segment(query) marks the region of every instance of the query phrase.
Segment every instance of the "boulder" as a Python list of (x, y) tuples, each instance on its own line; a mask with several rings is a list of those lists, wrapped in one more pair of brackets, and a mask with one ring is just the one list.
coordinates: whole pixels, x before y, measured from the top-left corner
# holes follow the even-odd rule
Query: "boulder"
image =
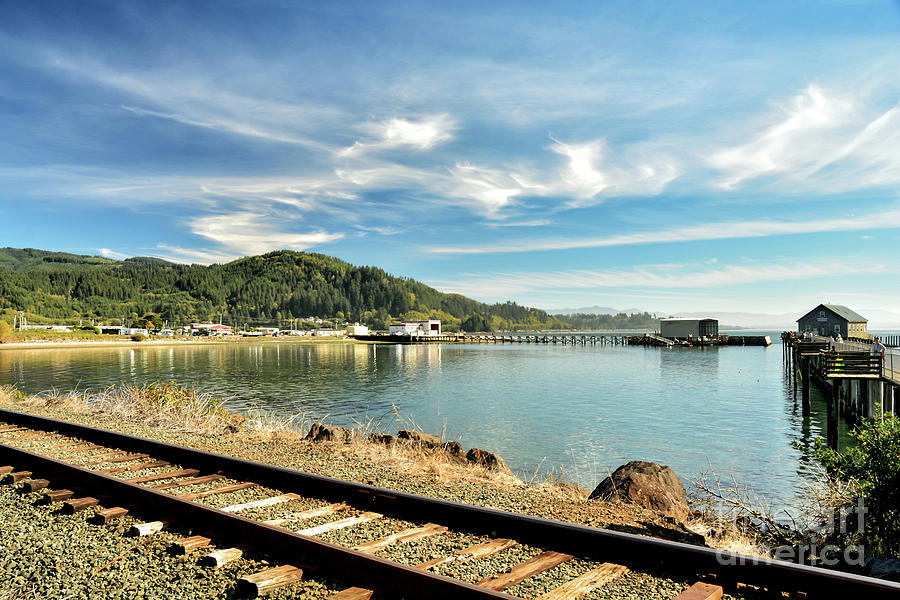
[(443, 444), (443, 447), (445, 451), (454, 456), (459, 456), (462, 452), (462, 447), (460, 443), (456, 441), (451, 441)]
[(900, 559), (880, 559), (872, 557), (865, 559), (866, 573), (871, 577), (893, 581), (900, 581)]
[(491, 452), (478, 448), (471, 448), (466, 454), (466, 459), (470, 462), (492, 471), (504, 473), (509, 475), (513, 475), (512, 471), (500, 456)]
[(424, 433), (413, 430), (400, 430), (397, 435), (397, 440), (404, 440), (408, 442), (415, 443), (426, 448), (442, 448), (444, 444), (443, 440), (438, 435)]
[(381, 433), (373, 433), (369, 435), (369, 439), (371, 442), (378, 443), (386, 445), (391, 445), (394, 441), (394, 436), (389, 434)]
[(684, 485), (672, 469), (652, 462), (640, 461), (633, 461), (622, 466), (601, 482), (590, 495), (590, 499), (610, 500), (615, 498), (639, 505), (680, 521), (685, 520), (690, 513)]
[(328, 425), (321, 423), (314, 423), (305, 439), (306, 441), (321, 442), (327, 441), (350, 442), (356, 437), (356, 431), (346, 428)]

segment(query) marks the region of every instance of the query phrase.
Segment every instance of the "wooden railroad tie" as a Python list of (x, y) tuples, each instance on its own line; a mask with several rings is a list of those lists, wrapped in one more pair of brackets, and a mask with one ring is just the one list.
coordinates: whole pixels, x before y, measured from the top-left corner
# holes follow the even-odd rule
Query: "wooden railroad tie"
[(147, 522), (133, 525), (128, 532), (130, 536), (141, 537), (156, 534), (163, 530), (165, 523), (161, 521), (155, 521), (151, 522)]
[(265, 507), (287, 502), (301, 498), (300, 495), (293, 493), (287, 493), (281, 495), (259, 500), (229, 506), (219, 509), (224, 512), (237, 512), (254, 508)]
[(93, 517), (94, 522), (101, 524), (107, 524), (113, 521), (121, 518), (127, 515), (129, 510), (121, 507), (113, 507), (110, 508), (98, 510)]
[(356, 587), (352, 587), (328, 596), (326, 600), (370, 600), (373, 594), (373, 591), (368, 589)]
[(161, 491), (173, 488), (195, 485), (209, 482), (224, 478), (224, 476), (219, 474), (214, 474), (186, 479), (185, 481), (173, 482), (151, 486), (148, 488), (157, 491)]
[(3, 481), (6, 483), (10, 483), (14, 484), (18, 482), (28, 478), (32, 475), (31, 471), (14, 471), (7, 473)]
[(28, 429), (23, 427), (12, 425), (7, 425), (9, 426), (0, 427), (0, 434), (4, 434), (27, 430)]
[(243, 554), (242, 550), (235, 548), (228, 548), (214, 551), (204, 557), (200, 560), (200, 564), (206, 566), (210, 566), (214, 568), (220, 568), (240, 558)]
[(237, 583), (237, 588), (239, 593), (254, 596), (258, 596), (267, 592), (287, 586), (300, 581), (303, 573), (302, 569), (289, 565), (285, 565), (266, 570), (240, 578)]
[(49, 481), (46, 479), (32, 479), (24, 481), (23, 489), (25, 493), (31, 493), (45, 488), (49, 486)]
[(207, 497), (213, 495), (228, 493), (245, 489), (258, 486), (258, 484), (250, 482), (243, 482), (245, 483), (240, 483), (223, 486), (216, 488), (199, 492), (184, 494), (176, 496), (177, 498), (185, 500), (193, 500)]
[(610, 563), (604, 563), (599, 566), (541, 596), (538, 600), (576, 600), (585, 596), (595, 589), (607, 583), (616, 579), (627, 572), (628, 568), (624, 566)]
[(352, 549), (363, 553), (372, 554), (389, 545), (400, 542), (408, 542), (429, 537), (433, 535), (447, 531), (448, 527), (430, 523), (422, 527), (408, 529), (382, 538), (354, 546)]
[(44, 496), (48, 502), (58, 502), (68, 500), (74, 496), (74, 492), (72, 490), (65, 489), (61, 490), (49, 490), (45, 492)]
[(349, 506), (343, 503), (333, 503), (324, 506), (290, 514), (282, 518), (272, 519), (263, 522), (268, 525), (279, 526), (292, 521), (309, 519), (328, 514), (332, 514), (344, 510), (349, 509)]
[(701, 582), (697, 582), (672, 600), (720, 600), (723, 595), (723, 588), (720, 586)]
[[(89, 462), (83, 463), (86, 466), (108, 463), (115, 463), (128, 462), (146, 458), (150, 458), (148, 454), (130, 454), (130, 455), (107, 459), (93, 460)], [(98, 455), (102, 457), (107, 453), (105, 453)], [(121, 451), (117, 451), (116, 454), (121, 454)]]
[(46, 439), (46, 441), (52, 441), (57, 440), (61, 437), (60, 434), (51, 433), (43, 432), (36, 432), (34, 433), (26, 434), (14, 437), (9, 441), (30, 441), (35, 440)]
[(140, 464), (101, 470), (97, 473), (109, 475), (124, 472), (155, 468), (167, 466), (171, 464), (166, 461), (149, 461), (151, 462), (140, 463)]
[(92, 444), (83, 445), (85, 444), (82, 442), (76, 442), (78, 443), (66, 444), (59, 446), (55, 446), (46, 450), (46, 454), (59, 454), (78, 453), (96, 449), (103, 448), (103, 446)]
[(512, 568), (510, 572), (493, 575), (479, 581), (475, 585), (494, 591), (502, 591), (538, 574), (551, 569), (573, 558), (572, 555), (551, 551), (546, 551), (528, 560), (518, 564)]
[[(121, 462), (134, 459), (147, 457), (148, 455), (133, 454), (129, 451), (119, 450), (114, 450), (93, 454), (85, 458), (97, 459), (85, 464), (101, 464), (107, 462)], [(111, 459), (116, 457), (117, 461), (109, 460), (99, 460), (102, 459)], [(95, 446), (95, 448), (106, 448), (103, 446)]]
[(461, 562), (486, 557), (514, 547), (519, 544), (515, 540), (499, 538), (487, 542), (474, 545), (457, 551), (452, 555), (441, 557), (415, 565), (415, 568), (426, 570), (439, 565), (451, 562)]
[(180, 540), (172, 544), (169, 549), (171, 553), (178, 555), (186, 555), (199, 549), (206, 547), (211, 543), (211, 539), (200, 535), (195, 535)]
[(318, 526), (295, 531), (299, 534), (309, 536), (313, 536), (320, 535), (324, 533), (338, 530), (379, 519), (384, 515), (373, 512), (365, 512), (355, 517), (351, 517), (327, 523)]
[(88, 508), (99, 504), (99, 499), (92, 497), (84, 497), (82, 498), (76, 498), (65, 501), (61, 511), (65, 514), (74, 514), (82, 511)]
[(179, 470), (155, 474), (139, 477), (125, 479), (126, 482), (133, 483), (143, 483), (165, 479), (183, 477), (191, 477), (199, 474), (199, 470), (195, 469), (182, 469)]

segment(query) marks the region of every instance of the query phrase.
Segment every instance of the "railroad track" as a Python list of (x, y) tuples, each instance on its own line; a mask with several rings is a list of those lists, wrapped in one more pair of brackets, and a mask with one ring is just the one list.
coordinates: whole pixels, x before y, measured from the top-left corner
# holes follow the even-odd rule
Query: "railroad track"
[[(525, 596), (553, 600), (581, 598), (631, 571), (665, 570), (697, 583), (678, 597), (693, 600), (718, 598), (724, 590), (762, 592), (798, 598), (900, 597), (900, 584), (797, 564), (744, 557), (700, 547), (455, 503), (286, 469), (12, 411), (0, 410), (0, 475), (31, 492), (43, 490), (49, 502), (64, 502), (62, 512), (96, 511), (95, 519), (104, 523), (134, 511), (154, 519), (135, 526), (134, 535), (153, 535), (165, 527), (193, 532), (173, 545), (172, 552), (197, 555), (214, 569), (251, 551), (282, 561), (278, 566), (240, 579), (235, 585), (240, 592), (255, 596), (300, 580), (304, 571), (352, 583), (330, 597), (336, 600), (379, 598), (480, 599)], [(409, 549), (427, 540), (445, 539), (444, 553), (424, 559)], [(477, 566), (505, 552), (511, 565), (498, 572), (480, 572)], [(540, 578), (566, 566), (572, 577), (549, 588)]]

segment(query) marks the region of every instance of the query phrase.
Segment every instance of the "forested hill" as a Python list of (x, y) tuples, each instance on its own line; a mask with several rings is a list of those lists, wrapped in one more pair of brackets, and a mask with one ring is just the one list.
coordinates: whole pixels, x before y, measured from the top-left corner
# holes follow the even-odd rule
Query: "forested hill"
[(216, 319), (223, 313), (225, 322), (234, 325), (273, 323), (312, 316), (360, 321), (380, 330), (394, 319), (417, 320), (431, 318), (442, 319), (446, 330), (462, 329), (469, 331), (525, 329), (562, 329), (569, 325), (541, 310), (528, 308), (510, 302), (490, 305), (459, 295), (443, 293), (412, 279), (393, 276), (376, 267), (358, 267), (325, 255), (281, 250), (260, 256), (247, 257), (221, 265), (181, 265), (154, 258), (133, 258), (122, 261), (42, 250), (0, 248), (0, 317), (11, 322), (13, 313), (24, 311), (31, 323), (78, 320), (125, 321), (153, 312), (174, 325)]

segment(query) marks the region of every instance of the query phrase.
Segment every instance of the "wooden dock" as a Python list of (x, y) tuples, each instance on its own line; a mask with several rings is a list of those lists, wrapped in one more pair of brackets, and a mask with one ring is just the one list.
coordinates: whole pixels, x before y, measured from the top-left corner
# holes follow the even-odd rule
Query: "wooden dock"
[(684, 346), (732, 345), (743, 346), (767, 346), (772, 344), (770, 336), (737, 336), (721, 335), (712, 339), (698, 339), (674, 340), (663, 337), (655, 333), (562, 333), (525, 332), (521, 333), (468, 333), (433, 335), (367, 335), (349, 336), (360, 341), (401, 344), (454, 343), (546, 344), (584, 346), (609, 345), (613, 346), (626, 345), (655, 346), (663, 347)]
[(811, 385), (816, 385), (824, 396), (827, 404), (827, 440), (829, 447), (838, 450), (838, 424), (841, 417), (852, 424), (863, 418), (875, 418), (888, 414), (897, 414), (900, 409), (900, 355), (872, 353), (872, 342), (868, 340), (855, 340), (837, 343), (823, 337), (803, 338), (793, 332), (784, 332), (782, 336), (785, 370), (792, 381), (795, 395), (799, 390), (803, 416), (808, 415), (811, 409), (810, 396)]

